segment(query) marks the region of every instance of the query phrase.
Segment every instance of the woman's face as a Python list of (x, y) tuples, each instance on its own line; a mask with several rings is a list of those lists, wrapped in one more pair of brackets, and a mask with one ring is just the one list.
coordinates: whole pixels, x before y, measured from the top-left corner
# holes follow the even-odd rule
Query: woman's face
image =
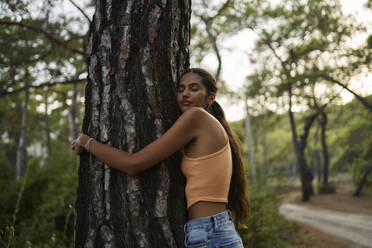
[(179, 82), (176, 97), (177, 95), (177, 100), (178, 106), (181, 112), (185, 112), (187, 110), (192, 107), (202, 107), (204, 108), (213, 102), (215, 94), (208, 95), (206, 87), (202, 84), (202, 78), (197, 74), (190, 72), (183, 75)]

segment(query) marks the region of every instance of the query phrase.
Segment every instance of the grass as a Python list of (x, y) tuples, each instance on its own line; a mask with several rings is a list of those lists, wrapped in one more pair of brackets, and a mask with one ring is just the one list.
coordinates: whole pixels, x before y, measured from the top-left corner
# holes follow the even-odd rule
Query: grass
[(292, 248), (314, 248), (312, 247), (321, 248), (345, 248), (349, 247), (336, 238), (305, 224), (295, 223), (295, 225), (297, 228), (294, 232), (288, 235), (287, 241), (287, 245)]

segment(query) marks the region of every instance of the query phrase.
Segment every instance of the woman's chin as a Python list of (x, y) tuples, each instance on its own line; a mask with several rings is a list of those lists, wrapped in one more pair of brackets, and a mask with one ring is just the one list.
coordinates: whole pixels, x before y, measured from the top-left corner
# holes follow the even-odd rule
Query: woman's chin
[(180, 110), (182, 113), (186, 111), (192, 107), (191, 105), (186, 106), (184, 105), (183, 104), (180, 108)]

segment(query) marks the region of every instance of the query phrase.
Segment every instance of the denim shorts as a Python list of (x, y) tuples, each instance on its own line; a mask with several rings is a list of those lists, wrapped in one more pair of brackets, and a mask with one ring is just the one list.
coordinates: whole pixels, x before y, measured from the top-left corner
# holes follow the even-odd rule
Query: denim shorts
[(232, 221), (231, 212), (227, 210), (223, 212), (215, 215), (192, 220), (188, 222), (184, 225), (185, 237), (185, 248), (212, 248), (216, 247), (227, 248), (242, 248), (243, 244), (241, 239), (238, 233), (236, 232), (233, 220)]

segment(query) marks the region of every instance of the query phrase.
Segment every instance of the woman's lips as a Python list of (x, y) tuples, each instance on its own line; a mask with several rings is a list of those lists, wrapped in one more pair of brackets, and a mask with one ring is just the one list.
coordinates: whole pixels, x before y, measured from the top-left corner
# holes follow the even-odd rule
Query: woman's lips
[(191, 105), (192, 103), (193, 102), (186, 101), (182, 101), (182, 105), (187, 106)]

